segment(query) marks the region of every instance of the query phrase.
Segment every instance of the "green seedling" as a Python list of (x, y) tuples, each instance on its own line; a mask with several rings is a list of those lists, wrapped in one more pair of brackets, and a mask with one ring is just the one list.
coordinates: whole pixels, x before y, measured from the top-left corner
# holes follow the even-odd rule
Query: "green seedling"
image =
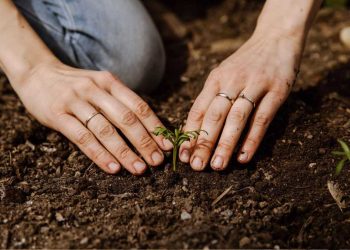
[(349, 0), (326, 0), (325, 2), (325, 6), (329, 7), (338, 8), (343, 8), (347, 6), (349, 2)]
[(343, 141), (339, 139), (338, 138), (338, 143), (339, 143), (343, 151), (333, 151), (332, 154), (337, 156), (341, 156), (343, 158), (337, 163), (336, 168), (335, 172), (337, 176), (338, 175), (342, 170), (344, 166), (347, 161), (350, 162), (350, 149), (348, 145)]
[(190, 141), (191, 139), (195, 139), (199, 136), (201, 132), (204, 132), (208, 134), (205, 130), (201, 130), (182, 132), (182, 127), (178, 128), (175, 128), (174, 132), (166, 128), (162, 127), (157, 127), (153, 133), (154, 135), (159, 136), (163, 136), (163, 137), (171, 142), (173, 146), (172, 153), (172, 166), (174, 171), (176, 171), (177, 163), (178, 151), (182, 143), (186, 141)]

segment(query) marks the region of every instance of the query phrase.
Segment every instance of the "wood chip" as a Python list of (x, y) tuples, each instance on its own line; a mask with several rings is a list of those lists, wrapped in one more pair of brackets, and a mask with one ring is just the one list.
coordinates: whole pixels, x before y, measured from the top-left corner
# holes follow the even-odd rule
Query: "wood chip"
[(210, 47), (210, 52), (213, 53), (218, 53), (233, 52), (237, 50), (244, 42), (244, 40), (242, 39), (232, 39), (228, 38), (230, 39), (223, 39), (213, 42)]
[(188, 33), (188, 31), (186, 27), (182, 22), (177, 16), (170, 12), (166, 12), (168, 13), (164, 13), (162, 16), (163, 21), (165, 22), (176, 37), (180, 38), (184, 38)]
[(344, 199), (344, 195), (345, 196), (341, 190), (339, 188), (338, 184), (335, 183), (331, 181), (328, 181), (327, 184), (328, 189), (333, 198), (341, 211), (342, 211), (347, 208), (346, 203)]
[(231, 185), (230, 187), (226, 189), (223, 193), (214, 200), (211, 205), (213, 206), (217, 204), (225, 195), (227, 195), (232, 188), (233, 186)]

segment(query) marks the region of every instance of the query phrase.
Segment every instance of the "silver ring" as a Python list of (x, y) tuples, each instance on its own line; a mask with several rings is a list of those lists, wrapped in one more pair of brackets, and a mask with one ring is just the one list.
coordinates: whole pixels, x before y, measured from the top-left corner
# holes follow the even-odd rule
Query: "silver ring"
[(249, 102), (253, 105), (253, 109), (254, 108), (256, 107), (256, 103), (252, 100), (244, 95), (244, 93), (242, 93), (239, 97), (248, 101)]
[(100, 114), (103, 115), (101, 113), (96, 111), (97, 112), (95, 112), (87, 119), (86, 119), (85, 123), (85, 127), (89, 127), (88, 126), (89, 121), (95, 117), (96, 116)]
[(215, 96), (218, 96), (226, 98), (228, 100), (233, 104), (234, 100), (234, 99), (224, 93), (219, 93)]

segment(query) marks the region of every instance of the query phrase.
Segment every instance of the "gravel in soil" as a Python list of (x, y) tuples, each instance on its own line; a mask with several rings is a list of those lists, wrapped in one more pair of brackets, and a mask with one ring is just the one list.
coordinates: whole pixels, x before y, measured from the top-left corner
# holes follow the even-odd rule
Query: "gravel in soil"
[[(322, 9), (309, 36), (300, 75), (294, 91), (273, 122), (253, 162), (243, 167), (233, 160), (228, 169), (222, 173), (207, 170), (202, 173), (193, 172), (188, 165), (180, 164), (177, 172), (173, 172), (169, 164), (151, 169), (142, 177), (133, 177), (125, 171), (116, 176), (106, 175), (93, 164), (72, 144), (61, 135), (41, 126), (27, 113), (4, 76), (0, 81), (0, 248), (208, 248), (297, 248), (350, 248), (350, 209), (340, 210), (327, 189), (328, 179), (338, 183), (345, 196), (349, 198), (350, 167), (345, 166), (340, 176), (335, 177), (334, 172), (337, 159), (330, 151), (339, 149), (336, 139), (350, 140), (350, 90), (349, 85), (350, 75), (349, 52), (339, 41), (338, 35), (341, 28), (349, 24), (349, 10)], [(168, 55), (168, 72), (163, 84), (153, 96), (145, 97), (167, 125), (175, 126), (183, 122), (208, 73), (223, 59), (236, 50), (252, 32), (261, 6), (255, 1), (183, 1), (165, 1), (165, 5), (148, 2), (149, 8), (163, 11), (156, 18), (164, 38)], [(216, 199), (225, 192), (221, 199)]]

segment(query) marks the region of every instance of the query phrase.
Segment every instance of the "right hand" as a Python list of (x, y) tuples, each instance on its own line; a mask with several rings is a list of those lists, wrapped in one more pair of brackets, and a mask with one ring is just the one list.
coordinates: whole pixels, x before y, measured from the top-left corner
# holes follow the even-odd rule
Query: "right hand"
[[(122, 166), (135, 175), (143, 174), (147, 167), (144, 160), (151, 166), (156, 166), (162, 163), (164, 159), (163, 151), (172, 149), (171, 143), (163, 138), (155, 136), (151, 133), (155, 128), (163, 125), (147, 104), (136, 94), (123, 84), (109, 72), (83, 70), (70, 67), (59, 62), (54, 62), (37, 66), (16, 80), (15, 89), (28, 111), (43, 124), (60, 132), (75, 144), (93, 161), (102, 169), (108, 173), (113, 174), (117, 173)], [(116, 128), (132, 143), (141, 155), (143, 159), (133, 152), (119, 134)], [(87, 128), (83, 125), (89, 117), (97, 111), (101, 113), (89, 120)]]

